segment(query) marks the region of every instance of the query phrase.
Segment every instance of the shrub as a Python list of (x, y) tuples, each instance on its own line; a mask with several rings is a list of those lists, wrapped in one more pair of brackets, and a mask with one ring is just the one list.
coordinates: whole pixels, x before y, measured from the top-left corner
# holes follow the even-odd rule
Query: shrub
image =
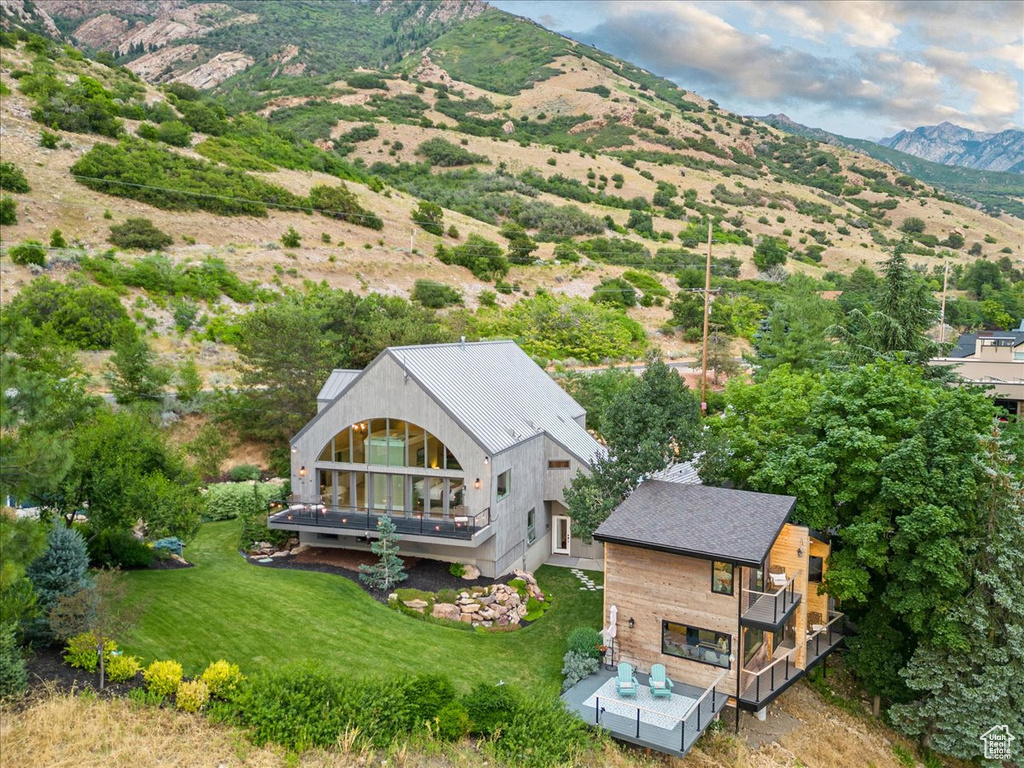
[(183, 669), (180, 663), (172, 660), (158, 660), (153, 662), (144, 670), (143, 674), (148, 690), (166, 696), (174, 695), (181, 684), (183, 675)]
[(455, 562), (450, 565), (449, 569), (449, 573), (453, 576), (459, 578), (463, 576), (466, 572), (466, 568), (465, 564), (459, 562)]
[(15, 200), (9, 196), (5, 195), (0, 199), (0, 225), (7, 226), (11, 226), (17, 224), (17, 208)]
[(40, 135), (40, 146), (47, 149), (56, 149), (59, 143), (60, 138), (58, 134), (44, 129)]
[(508, 685), (493, 685), (486, 683), (479, 683), (463, 701), (470, 718), (470, 733), (490, 736), (511, 721), (522, 706), (522, 698), (517, 689)]
[(425, 724), (435, 719), (447, 707), (456, 700), (457, 692), (450, 679), (443, 675), (437, 674), (421, 674), (410, 678), (405, 689), (405, 694), (411, 704), (410, 719), (408, 725), (411, 730), (423, 728)]
[(207, 684), (201, 680), (193, 680), (187, 682), (181, 683), (177, 690), (175, 698), (175, 705), (177, 709), (187, 712), (195, 713), (201, 710), (207, 702), (210, 696)]
[(203, 496), (203, 516), (205, 520), (211, 521), (233, 519), (239, 517), (245, 517), (251, 514), (267, 514), (267, 505), (280, 491), (280, 485), (258, 483), (254, 485), (248, 482), (212, 483)]
[(490, 163), (489, 159), (483, 155), (475, 154), (440, 137), (424, 141), (416, 150), (416, 154), (425, 158), (430, 165), (444, 167), (450, 167), (480, 163)]
[(132, 680), (142, 669), (141, 665), (137, 657), (120, 654), (111, 656), (105, 663), (105, 672), (107, 680), (111, 683), (122, 683)]
[(219, 660), (211, 663), (201, 675), (200, 680), (207, 685), (210, 697), (227, 700), (234, 694), (245, 679), (237, 665), (223, 660)]
[(172, 244), (173, 238), (156, 227), (150, 219), (141, 217), (127, 219), (123, 224), (111, 226), (108, 241), (120, 248), (146, 250), (160, 250)]
[(60, 229), (55, 229), (51, 232), (49, 244), (51, 248), (56, 248), (63, 249), (69, 246)]
[(0, 189), (8, 192), (21, 193), (30, 192), (30, 187), (24, 174), (18, 166), (11, 162), (0, 162)]
[(87, 540), (90, 563), (93, 567), (134, 569), (151, 567), (155, 556), (153, 550), (129, 531), (107, 528), (100, 531)]
[(919, 234), (924, 233), (926, 224), (925, 224), (924, 220), (918, 217), (908, 217), (900, 226), (900, 230), (909, 234)]
[(460, 233), (456, 226), (453, 224), (448, 227), (447, 234), (450, 238), (455, 239), (460, 239)]
[(127, 697), (132, 703), (141, 706), (159, 707), (163, 702), (165, 697), (152, 691), (148, 691), (143, 688), (134, 688), (128, 692)]
[(509, 263), (500, 245), (476, 234), (471, 234), (464, 244), (449, 248), (439, 244), (436, 249), (436, 256), (442, 263), (462, 266), (468, 269), (480, 280), (489, 280), (503, 277), (509, 272)]
[(310, 191), (309, 200), (311, 206), (325, 216), (337, 220), (345, 221), (379, 231), (383, 229), (383, 223), (382, 219), (369, 210), (361, 206), (356, 195), (344, 183), (340, 182), (335, 186), (323, 185), (314, 186)]
[(160, 124), (155, 133), (158, 140), (171, 145), (181, 147), (186, 147), (191, 145), (192, 133), (189, 127), (184, 123), (178, 120), (172, 120)]
[(434, 235), (440, 236), (444, 233), (443, 224), (443, 209), (438, 205), (429, 201), (421, 200), (416, 210), (412, 212), (411, 219), (419, 226), (427, 232)]
[(301, 238), (298, 232), (294, 228), (293, 226), (289, 226), (288, 230), (282, 235), (281, 242), (284, 247), (291, 248), (296, 248), (301, 246)]
[(46, 250), (44, 245), (39, 241), (30, 239), (10, 248), (8, 253), (14, 263), (25, 266), (32, 265), (45, 266), (46, 260)]
[(498, 760), (532, 768), (545, 768), (552, 765), (588, 764), (579, 757), (594, 745), (595, 735), (585, 721), (567, 710), (559, 699), (536, 698), (525, 702), (503, 727), (498, 737), (490, 745), (490, 749)]
[(483, 290), (478, 295), (478, 302), (481, 307), (487, 307), (492, 308), (497, 307), (497, 299), (495, 291)]
[(130, 320), (116, 293), (109, 289), (95, 285), (75, 286), (56, 282), (46, 277), (40, 277), (30, 283), (16, 295), (9, 307), (14, 316), (24, 317), (37, 328), (50, 323), (62, 339), (79, 349), (104, 349), (109, 348), (118, 329)]
[(602, 280), (599, 285), (595, 287), (590, 301), (622, 307), (630, 307), (635, 306), (637, 299), (637, 293), (633, 286), (625, 280), (620, 278), (607, 278)]
[(242, 464), (234, 466), (228, 473), (229, 479), (233, 482), (242, 482), (256, 480), (260, 478), (261, 473), (260, 468), (255, 465), (249, 464)]
[(452, 701), (438, 712), (433, 729), (436, 738), (444, 741), (453, 742), (459, 741), (468, 734), (470, 726), (470, 720), (468, 712), (463, 704), (457, 701)]
[(463, 303), (461, 292), (454, 288), (443, 284), (428, 280), (419, 279), (415, 281), (410, 300), (416, 301), (431, 309), (438, 309)]
[(563, 658), (563, 664), (562, 673), (565, 678), (562, 687), (563, 692), (590, 675), (598, 671), (600, 664), (599, 660), (588, 654), (584, 654), (574, 651), (567, 651)]
[(599, 660), (601, 655), (600, 648), (603, 644), (603, 639), (599, 631), (587, 626), (580, 626), (572, 630), (567, 637), (567, 652), (577, 654)]
[(157, 126), (150, 123), (141, 123), (136, 130), (136, 135), (140, 138), (151, 141), (156, 141), (158, 136)]
[(25, 662), (20, 649), (17, 644), (15, 626), (13, 622), (5, 622), (0, 627), (0, 701), (20, 694), (27, 686), (27, 675)]
[[(66, 663), (75, 668), (82, 669), (91, 673), (95, 672), (99, 666), (98, 643), (98, 637), (91, 630), (69, 638), (65, 647), (65, 652), (62, 657)], [(112, 640), (106, 640), (103, 647), (105, 668), (109, 663), (112, 653), (117, 650), (117, 644)]]
[(753, 261), (760, 271), (766, 271), (774, 267), (786, 264), (789, 247), (784, 239), (773, 237), (765, 237), (755, 246)]

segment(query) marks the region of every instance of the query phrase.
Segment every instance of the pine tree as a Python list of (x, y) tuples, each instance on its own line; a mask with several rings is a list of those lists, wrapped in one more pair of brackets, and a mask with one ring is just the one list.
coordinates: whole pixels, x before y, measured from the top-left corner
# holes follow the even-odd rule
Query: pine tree
[(56, 523), (49, 534), (47, 548), (44, 553), (27, 567), (26, 574), (34, 587), (41, 616), (32, 628), (32, 633), (42, 639), (50, 639), (51, 633), (48, 617), (50, 610), (55, 606), (62, 595), (69, 595), (92, 585), (88, 573), (89, 558), (85, 541), (80, 532)]
[(371, 545), (371, 551), (379, 557), (378, 563), (373, 565), (361, 565), (359, 578), (373, 589), (383, 591), (387, 591), (408, 577), (404, 570), (404, 564), (398, 553), (398, 543), (399, 539), (394, 522), (389, 517), (383, 516), (378, 521), (378, 527), (379, 539)]

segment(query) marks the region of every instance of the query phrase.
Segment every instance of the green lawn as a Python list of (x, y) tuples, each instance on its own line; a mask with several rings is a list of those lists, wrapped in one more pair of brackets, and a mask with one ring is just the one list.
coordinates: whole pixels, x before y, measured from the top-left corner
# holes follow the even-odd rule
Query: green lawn
[[(579, 591), (579, 581), (566, 569), (544, 566), (536, 573), (541, 587), (553, 596), (553, 605), (540, 621), (516, 632), (500, 633), (471, 632), (430, 624), (398, 613), (374, 601), (357, 584), (340, 576), (292, 570), (262, 568), (250, 565), (236, 551), (238, 521), (207, 523), (185, 552), (194, 569), (130, 572), (131, 593), (145, 600), (146, 610), (132, 642), (123, 644), (127, 650), (148, 660), (170, 657), (183, 663), (187, 674), (197, 674), (212, 660), (223, 658), (239, 664), (245, 672), (299, 660), (311, 660), (346, 673), (367, 674), (407, 671), (444, 672), (466, 689), (476, 682), (506, 680), (537, 690), (558, 691), (565, 635), (582, 623), (600, 627), (603, 592)], [(589, 575), (601, 583), (601, 573)]]

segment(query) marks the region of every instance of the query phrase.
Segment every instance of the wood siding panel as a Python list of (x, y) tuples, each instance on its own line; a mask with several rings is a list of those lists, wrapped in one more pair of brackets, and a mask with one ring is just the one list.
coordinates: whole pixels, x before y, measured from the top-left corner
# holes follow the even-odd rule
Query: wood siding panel
[[(805, 642), (807, 626), (808, 564), (808, 556), (810, 549), (809, 530), (805, 527), (786, 523), (771, 549), (769, 559), (770, 565), (784, 567), (788, 578), (795, 578), (794, 584), (795, 590), (802, 598), (794, 613), (796, 647), (795, 662), (798, 668), (804, 669), (806, 662), (806, 646)], [(766, 591), (772, 590), (766, 574)]]
[[(827, 623), (828, 609), (828, 595), (824, 593), (818, 595), (817, 584), (808, 583), (807, 608), (808, 613), (815, 612), (819, 613)], [(828, 558), (830, 554), (830, 546), (811, 537), (810, 542), (810, 555), (823, 558), (822, 578), (828, 572)]]
[[(711, 592), (711, 561), (606, 542), (604, 551), (605, 571), (605, 623), (612, 605), (618, 607), (616, 660), (628, 661), (647, 673), (653, 663), (664, 663), (671, 678), (702, 687), (708, 686), (724, 671), (728, 677), (718, 686), (722, 690), (734, 690), (737, 661), (733, 659), (730, 670), (662, 653), (662, 620), (725, 633), (731, 637), (731, 651), (734, 657), (740, 647), (737, 635), (739, 584), (733, 597)], [(631, 617), (636, 621), (631, 630), (627, 623)]]

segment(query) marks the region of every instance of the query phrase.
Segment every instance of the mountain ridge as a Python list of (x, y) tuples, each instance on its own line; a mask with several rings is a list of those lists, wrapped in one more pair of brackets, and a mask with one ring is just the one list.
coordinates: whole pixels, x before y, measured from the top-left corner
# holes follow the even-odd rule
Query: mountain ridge
[(878, 144), (927, 160), (947, 165), (954, 165), (983, 170), (1018, 173), (1024, 173), (1024, 130), (1010, 129), (993, 133), (976, 131), (945, 121), (935, 126), (921, 126), (911, 130), (903, 130), (892, 136), (879, 139)]

